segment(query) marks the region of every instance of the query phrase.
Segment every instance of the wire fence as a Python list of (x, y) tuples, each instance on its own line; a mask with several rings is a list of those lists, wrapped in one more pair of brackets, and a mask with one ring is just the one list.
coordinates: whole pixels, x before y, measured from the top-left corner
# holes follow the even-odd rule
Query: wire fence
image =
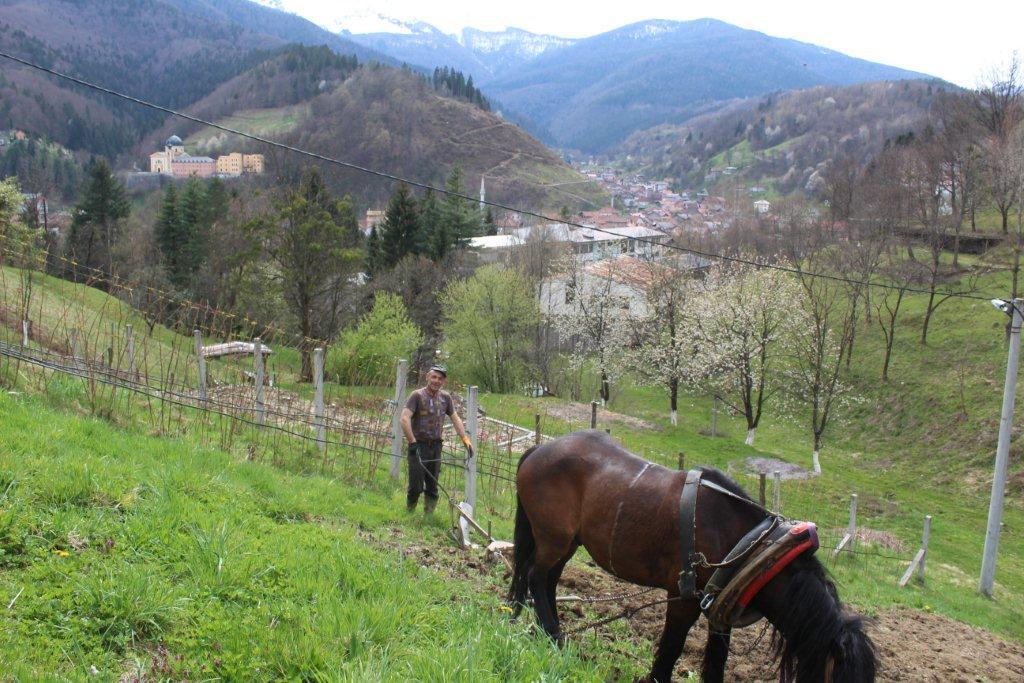
[[(400, 472), (405, 455), (396, 417), (405, 398), (396, 391), (421, 379), (401, 365), (386, 377), (374, 371), (339, 384), (328, 369), (325, 382), (302, 382), (302, 355), (326, 346), (323, 342), (288, 333), (286, 323), (274, 320), (256, 321), (190, 302), (178, 296), (63, 262), (64, 279), (45, 275), (46, 254), (15, 267), (0, 257), (0, 361), (9, 375), (43, 392), (60, 376), (81, 380), (80, 395), (91, 412), (123, 422), (143, 424), (162, 434), (194, 434), (217, 447), (242, 450), (249, 458), (329, 473), (355, 483), (380, 486)], [(598, 404), (550, 404), (541, 412), (533, 404), (492, 397), (478, 405), (475, 458), (469, 461), (447, 425), (440, 483), (446, 491), (461, 491), (471, 471), (475, 481), (476, 514), (508, 527), (514, 517), (516, 472), (519, 459), (528, 446), (590, 426), (609, 429), (628, 449), (635, 434), (649, 427), (640, 419), (610, 413)], [(817, 522), (823, 560), (830, 564), (853, 561), (897, 578), (916, 557), (917, 544), (872, 526), (872, 520), (901, 514), (888, 499), (861, 494), (860, 511), (813, 476), (773, 476), (771, 469), (729, 472), (768, 507), (788, 516)], [(629, 450), (671, 469), (686, 469), (683, 453), (650, 451), (636, 446)], [(235, 353), (216, 358), (204, 354), (211, 346), (239, 341)], [(467, 423), (466, 387), (452, 386), (452, 391)], [(321, 401), (313, 387), (323, 386)], [(904, 518), (897, 527), (912, 528)]]

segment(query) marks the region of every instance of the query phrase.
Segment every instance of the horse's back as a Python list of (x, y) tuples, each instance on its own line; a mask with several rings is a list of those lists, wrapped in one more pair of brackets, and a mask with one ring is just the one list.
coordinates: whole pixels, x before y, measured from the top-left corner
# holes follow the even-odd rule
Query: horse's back
[(589, 430), (570, 434), (537, 447), (521, 462), (516, 482), (520, 500), (537, 536), (547, 536), (551, 543), (561, 546), (567, 542), (584, 545), (595, 561), (607, 570), (623, 578), (649, 584), (660, 584), (667, 541), (676, 548), (678, 498), (681, 487), (679, 473), (654, 464), (628, 452), (603, 432)]

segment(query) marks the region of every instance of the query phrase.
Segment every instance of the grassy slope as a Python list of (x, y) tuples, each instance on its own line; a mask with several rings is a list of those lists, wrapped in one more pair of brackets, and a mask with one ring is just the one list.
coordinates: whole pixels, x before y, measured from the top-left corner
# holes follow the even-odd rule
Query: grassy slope
[[(833, 535), (844, 524), (849, 492), (859, 492), (861, 525), (892, 533), (912, 552), (919, 536), (922, 515), (934, 515), (928, 584), (901, 590), (894, 583), (905, 565), (894, 559), (862, 557), (830, 563), (844, 597), (870, 613), (895, 603), (936, 611), (1023, 641), (1024, 627), (1018, 618), (1024, 606), (1024, 553), (1019, 534), (1024, 525), (1021, 501), (1021, 462), (1016, 447), (1011, 462), (1012, 480), (1000, 557), (996, 601), (983, 600), (976, 592), (1005, 356), (999, 315), (985, 302), (952, 300), (939, 309), (927, 347), (918, 344), (924, 299), (915, 295), (907, 301), (890, 383), (877, 382), (881, 337), (874, 327), (864, 327), (853, 369), (863, 400), (832, 430), (823, 453), (824, 475), (809, 482), (786, 482), (783, 487), (783, 510), (790, 515), (814, 519)], [(769, 415), (760, 429), (756, 449), (742, 446), (743, 426), (737, 419), (722, 415), (718, 439), (700, 434), (708, 427), (709, 401), (691, 396), (682, 401), (679, 427), (669, 427), (665, 418), (666, 399), (659, 390), (622, 385), (610, 408), (656, 422), (658, 429), (638, 429), (611, 422), (612, 434), (638, 453), (672, 465), (677, 451), (685, 451), (688, 464), (713, 464), (727, 469), (749, 455), (768, 455), (810, 467), (810, 442), (800, 421)], [(385, 482), (378, 493), (329, 486), (315, 476), (296, 481), (284, 476), (273, 487), (296, 505), (298, 496), (284, 489), (336, 490), (321, 502), (318, 493), (302, 501), (310, 515), (333, 519), (343, 516), (374, 528), (397, 520), (389, 511), (400, 507), (400, 494)], [(109, 478), (112, 488), (101, 496), (103, 508), (140, 484), (110, 474), (99, 477), (99, 463), (84, 476), (55, 478), (55, 486), (72, 490), (72, 495), (41, 493), (41, 499), (62, 501), (51, 515), (83, 514), (97, 524), (106, 513), (67, 500), (93, 497), (73, 490)], [(563, 403), (559, 400), (485, 395), (480, 401), (490, 415), (529, 425), (535, 412)], [(122, 453), (158, 451), (177, 459), (200, 448), (194, 443), (136, 439), (91, 422), (87, 430), (104, 429), (96, 444), (128, 442)], [(44, 414), (45, 424), (66, 424), (55, 432), (36, 426), (21, 430), (17, 440), (42, 432), (46, 447), (77, 431), (75, 419)], [(508, 497), (482, 495), (482, 510), (497, 532), (508, 537)], [(45, 565), (68, 559), (53, 552), (69, 530), (86, 529), (84, 536), (96, 536), (79, 520), (43, 537), (50, 544)], [(223, 513), (210, 506), (195, 509), (191, 523), (209, 536)], [(207, 617), (179, 621), (167, 631), (193, 643)], [(54, 627), (50, 650), (76, 648), (77, 631)], [(51, 603), (65, 606), (48, 614), (58, 623), (77, 610), (78, 590)], [(18, 588), (47, 582), (49, 575), (34, 563), (24, 568)], [(570, 424), (545, 417), (544, 433), (559, 433), (583, 426), (583, 420)], [(996, 273), (982, 283), (986, 293), (1002, 292), (1007, 277)], [(167, 564), (170, 558), (136, 555), (124, 568), (130, 573), (139, 561)], [(106, 311), (102, 293), (87, 292), (82, 300), (99, 311)], [(212, 458), (222, 472), (235, 471), (227, 457), (219, 453)], [(442, 529), (412, 527), (436, 544)], [(270, 471), (245, 463), (237, 471), (260, 470), (261, 477), (279, 480)], [(259, 588), (254, 569), (237, 582)], [(113, 648), (115, 659), (124, 645), (105, 645), (101, 638), (93, 647)], [(119, 459), (96, 456), (104, 469)], [(6, 645), (12, 653), (26, 641), (14, 639)], [(280, 596), (268, 594), (260, 604), (272, 604)], [(244, 500), (233, 488), (225, 498)], [(176, 573), (166, 585), (180, 586)], [(162, 633), (147, 642), (167, 641)], [(102, 447), (103, 454), (118, 453), (117, 449)], [(187, 458), (180, 470), (194, 467)], [(239, 527), (232, 522), (228, 539)], [(13, 575), (0, 571), (5, 582)], [(754, 480), (742, 480), (750, 490)]]
[(405, 519), (397, 491), (356, 490), (324, 477), (289, 475), (262, 464), (243, 462), (187, 439), (163, 439), (128, 433), (97, 420), (72, 416), (50, 408), (42, 398), (2, 393), (0, 403), (0, 600), (13, 602), (0, 633), (0, 679), (86, 677), (93, 666), (106, 681), (148, 665), (161, 678), (308, 679), (322, 677), (347, 680), (475, 680), (600, 679), (610, 674), (608, 662), (583, 661), (573, 647), (559, 652), (542, 639), (523, 637), (522, 627), (510, 627), (491, 598), (467, 584), (445, 580), (411, 560), (367, 545), (358, 538), (359, 528), (400, 524), (413, 536), (439, 537), (441, 525)]

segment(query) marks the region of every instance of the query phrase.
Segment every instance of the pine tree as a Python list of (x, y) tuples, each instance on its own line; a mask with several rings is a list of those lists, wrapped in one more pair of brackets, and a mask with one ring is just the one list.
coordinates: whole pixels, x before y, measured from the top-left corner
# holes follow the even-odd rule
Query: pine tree
[(111, 271), (113, 264), (113, 248), (121, 234), (124, 219), (130, 214), (130, 206), (125, 196), (124, 186), (115, 178), (108, 164), (102, 159), (92, 163), (88, 171), (88, 176), (81, 201), (74, 207), (73, 216), (68, 238), (68, 246), (73, 259), (86, 267)]
[(452, 236), (452, 243), (455, 248), (463, 248), (471, 238), (481, 234), (481, 225), (480, 214), (474, 205), (461, 197), (463, 190), (461, 184), (461, 170), (456, 166), (451, 172), (446, 182), (446, 194), (441, 210), (442, 221)]
[(179, 219), (182, 225), (182, 237), (179, 279), (175, 284), (184, 290), (201, 265), (203, 260), (210, 226), (208, 222), (210, 215), (206, 192), (201, 181), (193, 176), (186, 184), (179, 201)]
[(379, 233), (383, 267), (390, 268), (408, 254), (420, 254), (426, 251), (415, 202), (406, 183), (401, 183), (390, 199)]
[(436, 195), (432, 189), (428, 189), (423, 199), (420, 203), (420, 226), (426, 242), (426, 253), (433, 261), (440, 261), (450, 252), (452, 245), (452, 237), (446, 222), (442, 220), (442, 211)]
[(492, 208), (489, 205), (486, 209), (484, 217), (484, 231), (487, 236), (492, 236), (497, 234), (497, 228), (495, 224)]
[(341, 225), (343, 230), (342, 237), (342, 246), (349, 248), (357, 248), (361, 246), (363, 242), (363, 235), (359, 228), (354, 206), (350, 195), (345, 195), (341, 201), (337, 203), (336, 212), (336, 216), (337, 222)]
[(179, 212), (179, 197), (174, 183), (170, 183), (167, 187), (161, 209), (155, 227), (157, 245), (160, 251), (164, 267), (170, 280), (177, 285), (183, 279), (182, 257), (181, 253), (186, 241), (183, 226)]
[(377, 226), (373, 226), (371, 229), (367, 239), (366, 250), (366, 270), (370, 276), (384, 270), (384, 260), (381, 246), (381, 242), (378, 233)]

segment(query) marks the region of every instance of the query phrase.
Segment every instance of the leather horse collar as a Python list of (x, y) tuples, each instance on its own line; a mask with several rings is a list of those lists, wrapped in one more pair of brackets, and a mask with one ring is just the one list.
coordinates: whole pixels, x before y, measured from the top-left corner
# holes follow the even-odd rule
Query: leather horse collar
[[(713, 563), (695, 549), (697, 521), (696, 515), (698, 492), (702, 486), (764, 510), (760, 505), (713, 482), (703, 480), (703, 470), (689, 470), (680, 498), (680, 533), (682, 566), (679, 578), (680, 597), (696, 597), (712, 628), (719, 630), (747, 626), (761, 619), (761, 613), (746, 608), (760, 590), (798, 556), (808, 551), (813, 553), (819, 546), (814, 524), (807, 522), (794, 522), (767, 510), (767, 516), (744, 536), (720, 562)], [(715, 570), (702, 589), (696, 587), (696, 571), (698, 567)]]

